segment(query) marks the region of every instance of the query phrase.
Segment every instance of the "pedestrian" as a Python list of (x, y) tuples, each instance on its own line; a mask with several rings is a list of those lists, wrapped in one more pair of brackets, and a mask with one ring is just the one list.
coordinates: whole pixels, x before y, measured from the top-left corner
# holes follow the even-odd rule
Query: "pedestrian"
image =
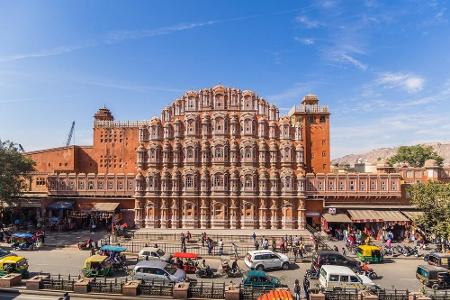
[(206, 237), (206, 232), (204, 232), (203, 231), (201, 240), (202, 242), (202, 247), (206, 246), (205, 245)]
[(257, 237), (255, 232), (253, 232), (252, 237), (254, 244), (256, 240), (256, 236)]
[(333, 249), (334, 251), (339, 252), (338, 248), (335, 244), (333, 247)]
[(255, 250), (259, 250), (259, 243), (256, 239), (254, 243), (255, 249)]
[(235, 256), (235, 258), (238, 258), (238, 251), (237, 246), (233, 241), (232, 243), (232, 250)]
[(342, 253), (345, 257), (347, 255), (345, 247), (342, 247), (342, 251), (343, 251)]
[(294, 299), (296, 300), (300, 300), (301, 288), (299, 282), (298, 278), (297, 280), (296, 278), (294, 285)]
[(293, 248), (294, 259), (294, 263), (298, 262), (297, 261), (298, 251), (298, 249), (295, 245)]
[(218, 243), (219, 251), (219, 255), (222, 256), (225, 254), (223, 252), (224, 248), (224, 244), (221, 238)]
[(92, 247), (91, 250), (91, 256), (95, 255), (96, 252), (94, 247)]
[(303, 283), (304, 291), (306, 300), (307, 299), (309, 299), (309, 291), (310, 283), (307, 277), (305, 276)]

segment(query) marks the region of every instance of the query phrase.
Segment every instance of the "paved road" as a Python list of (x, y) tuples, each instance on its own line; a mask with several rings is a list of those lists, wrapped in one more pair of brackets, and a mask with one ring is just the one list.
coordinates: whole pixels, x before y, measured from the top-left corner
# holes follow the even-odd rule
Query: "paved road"
[[(90, 251), (81, 251), (77, 249), (69, 248), (64, 249), (29, 251), (18, 252), (18, 254), (26, 257), (29, 261), (31, 272), (44, 272), (53, 274), (74, 275), (80, 274), (83, 263), (86, 257), (90, 255)], [(420, 290), (419, 284), (415, 277), (415, 271), (418, 265), (424, 263), (422, 259), (402, 259), (388, 260), (382, 264), (375, 264), (371, 265), (374, 269), (382, 278), (377, 280), (376, 283), (385, 288), (391, 288), (394, 286), (398, 289)], [(296, 278), (302, 281), (306, 269), (310, 267), (310, 263), (293, 264), (290, 270), (286, 271), (279, 270), (270, 272), (271, 275), (278, 277), (286, 284), (292, 288)], [(220, 264), (220, 259), (207, 259), (207, 263), (213, 268), (218, 268)], [(229, 279), (223, 278), (217, 278), (213, 281), (229, 283), (231, 280), (236, 283), (240, 282), (240, 278)], [(247, 270), (242, 259), (239, 264), (243, 270)], [(195, 274), (190, 276), (195, 279)], [(202, 279), (208, 281), (212, 279)]]

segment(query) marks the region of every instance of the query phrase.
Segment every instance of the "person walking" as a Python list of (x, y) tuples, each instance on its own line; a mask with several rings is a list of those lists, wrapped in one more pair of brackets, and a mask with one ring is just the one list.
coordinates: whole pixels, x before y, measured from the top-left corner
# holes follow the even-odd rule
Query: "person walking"
[(259, 250), (259, 243), (256, 239), (254, 242), (255, 250)]
[(212, 241), (208, 236), (207, 241), (208, 255), (212, 255), (213, 245), (212, 246)]
[(232, 243), (232, 250), (235, 256), (235, 258), (238, 258), (238, 253), (237, 246), (233, 241)]
[(219, 251), (219, 255), (222, 256), (225, 254), (223, 252), (224, 248), (224, 244), (221, 238), (218, 243)]
[(293, 288), (294, 294), (294, 299), (296, 300), (300, 300), (301, 298), (300, 296), (301, 292), (301, 288), (299, 282), (298, 278), (297, 280), (296, 278), (294, 285), (294, 290)]
[(255, 242), (257, 237), (255, 232), (253, 232), (252, 237), (254, 244)]
[(297, 246), (293, 246), (293, 247), (292, 251), (293, 249), (294, 259), (294, 263), (295, 263), (297, 262), (298, 250)]

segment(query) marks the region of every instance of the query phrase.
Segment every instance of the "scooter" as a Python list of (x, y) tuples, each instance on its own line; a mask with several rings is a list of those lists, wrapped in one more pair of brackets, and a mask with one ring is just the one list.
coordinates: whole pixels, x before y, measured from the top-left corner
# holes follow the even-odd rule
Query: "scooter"
[(368, 277), (372, 280), (374, 280), (378, 278), (378, 276), (376, 272), (371, 268), (369, 268), (368, 271), (365, 271), (361, 269), (358, 272), (358, 274), (364, 275)]

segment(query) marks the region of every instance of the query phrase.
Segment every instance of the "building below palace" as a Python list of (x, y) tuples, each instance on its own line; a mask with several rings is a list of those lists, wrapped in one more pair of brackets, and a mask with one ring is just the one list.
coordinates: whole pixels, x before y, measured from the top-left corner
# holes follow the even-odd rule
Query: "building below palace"
[(324, 212), (346, 209), (376, 208), (388, 211), (410, 208), (404, 192), (405, 184), (448, 177), (450, 172), (430, 163), (421, 169), (404, 168), (394, 169), (385, 164), (378, 164), (373, 173), (330, 173), (330, 114), (327, 107), (320, 105), (316, 95), (307, 95), (284, 116), (280, 116), (278, 108), (250, 91), (219, 86), (208, 89), (189, 91), (162, 110), (161, 117), (143, 121), (116, 122), (108, 108), (102, 108), (94, 115), (93, 146), (73, 146), (41, 150), (25, 153), (38, 163), (27, 188), (19, 203), (24, 211), (44, 217), (84, 217), (94, 212), (106, 215), (120, 212), (123, 221), (141, 228), (200, 228), (289, 229), (304, 228), (306, 223), (319, 225)]

